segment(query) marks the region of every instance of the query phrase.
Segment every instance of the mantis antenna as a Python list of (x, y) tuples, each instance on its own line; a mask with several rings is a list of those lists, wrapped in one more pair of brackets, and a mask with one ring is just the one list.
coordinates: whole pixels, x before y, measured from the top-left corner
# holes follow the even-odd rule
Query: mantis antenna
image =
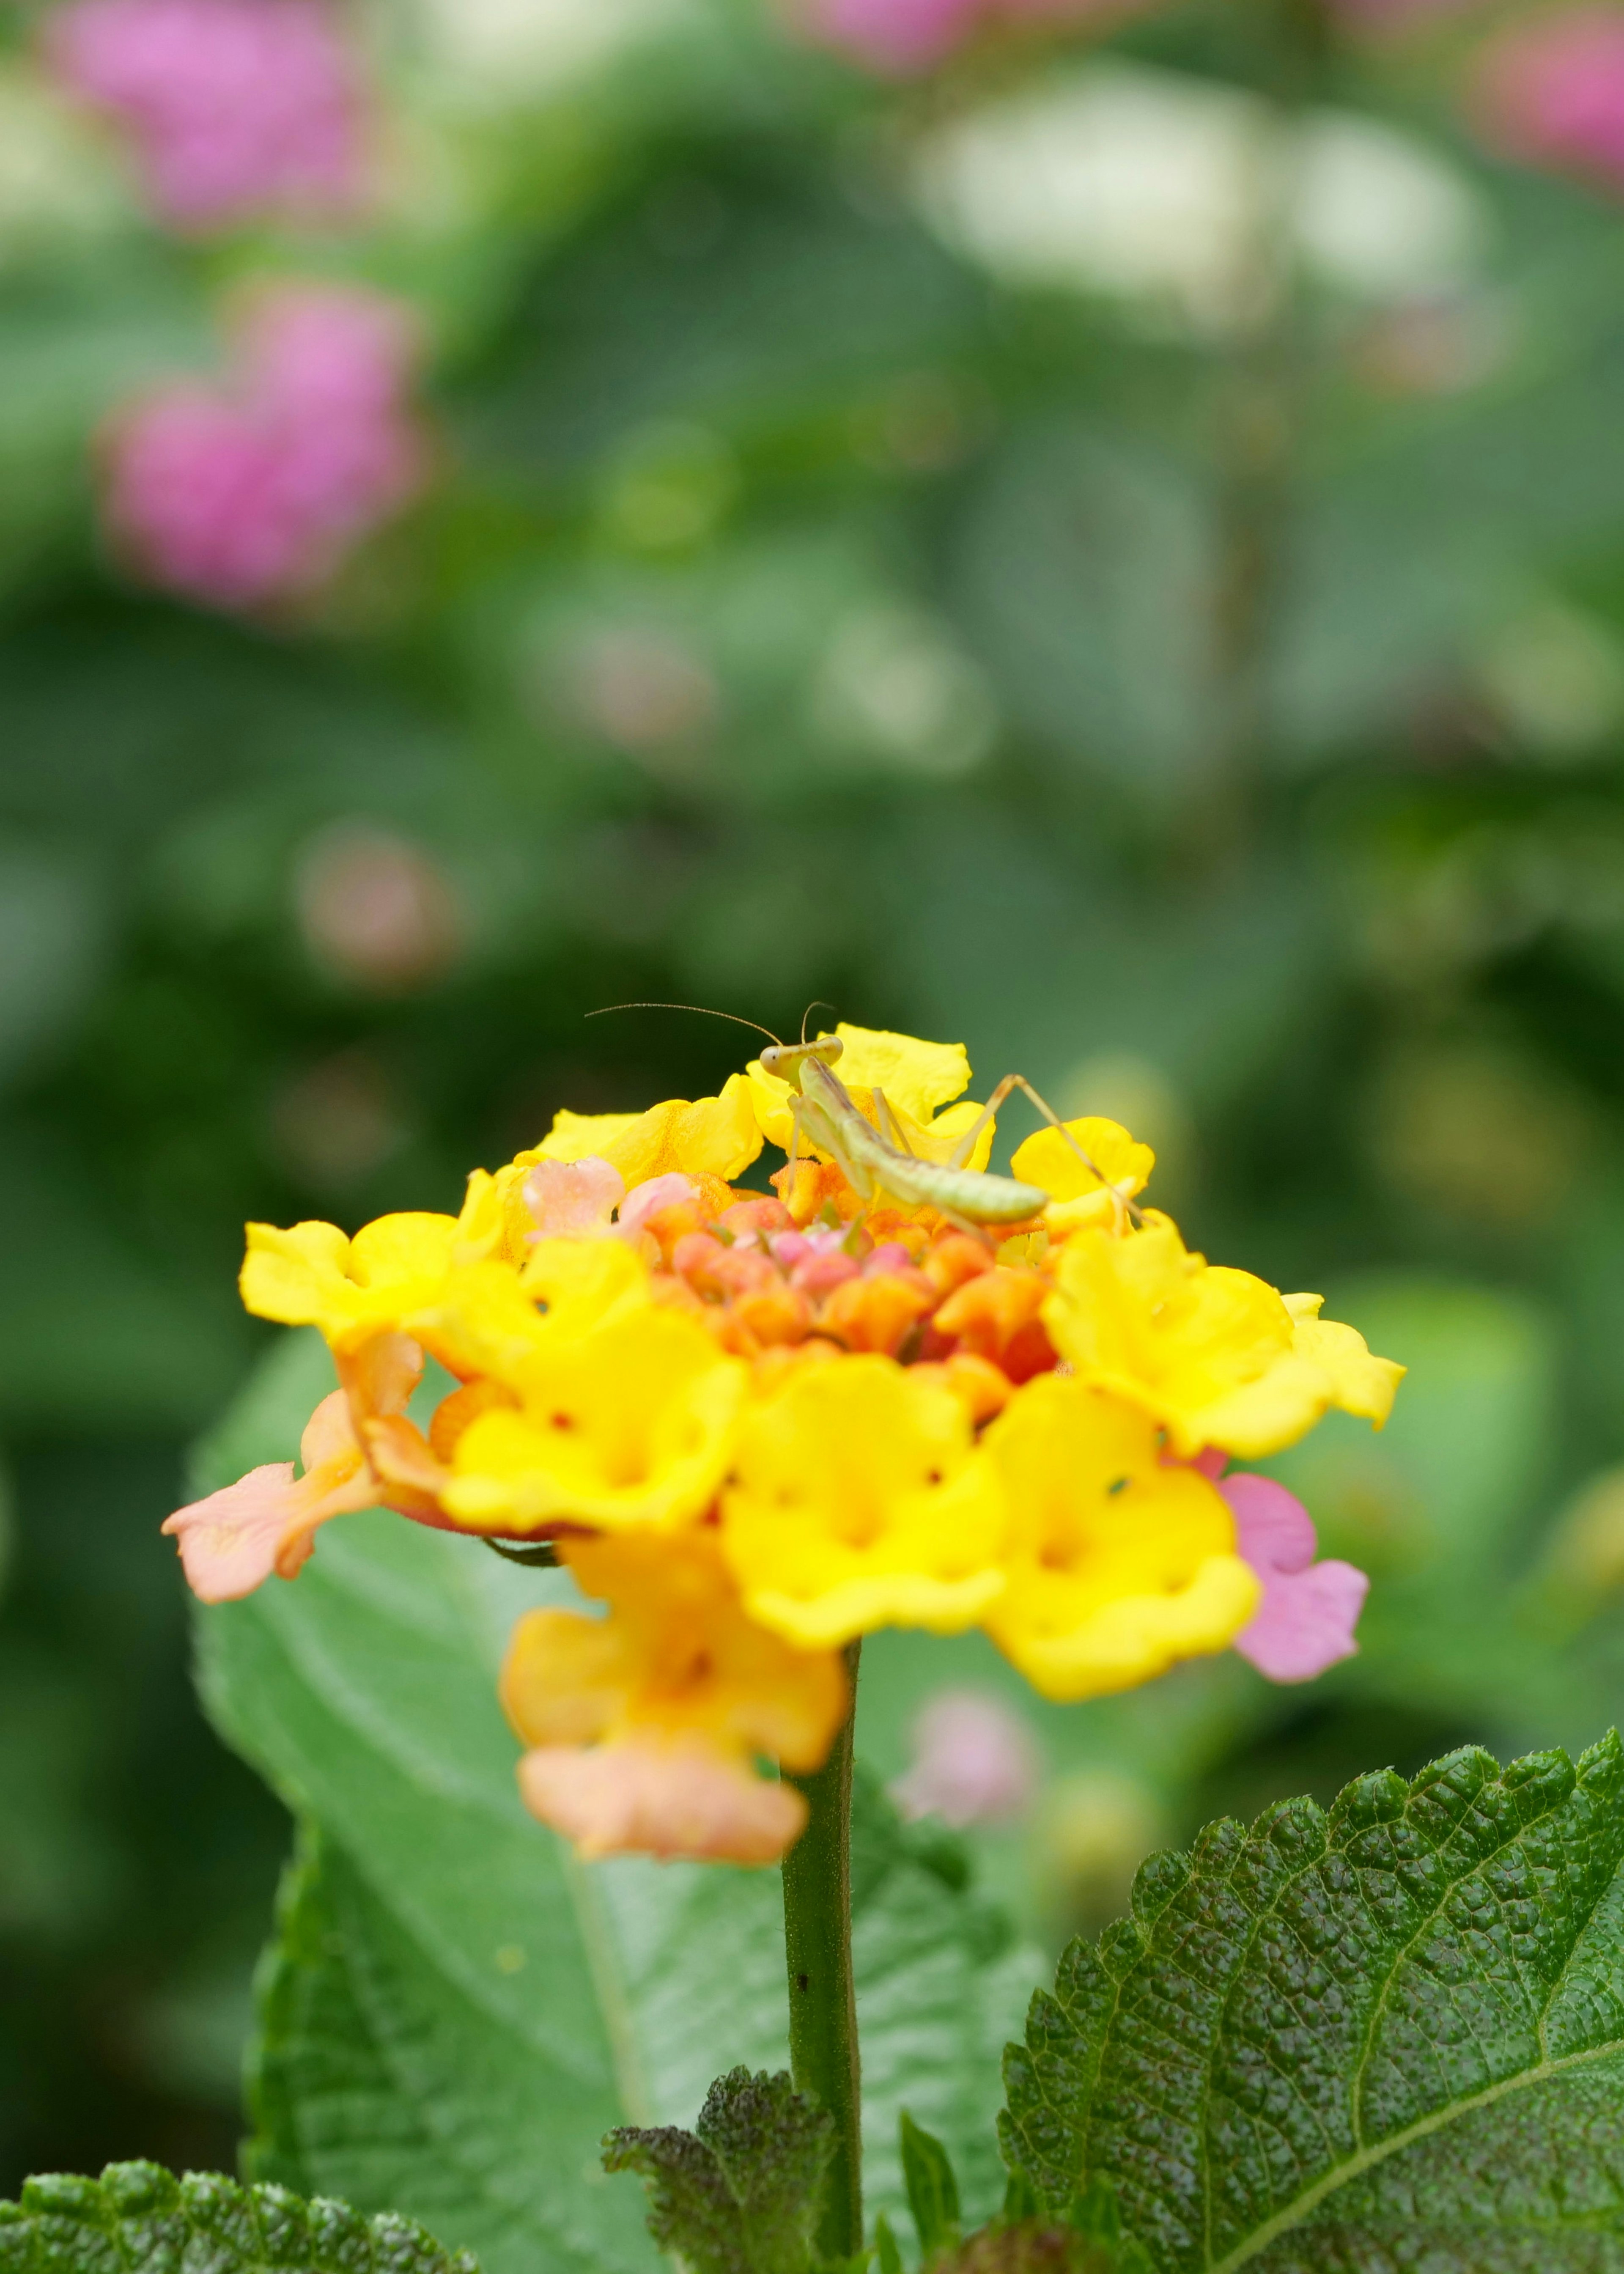
[(588, 1018), (640, 1008), (659, 1008), (714, 1017), (743, 1026), (767, 1035), (768, 1039), (779, 1048), (785, 1047), (773, 1031), (756, 1022), (728, 1013), (701, 1006), (665, 1002), (637, 1001), (598, 1008), (584, 1014)]

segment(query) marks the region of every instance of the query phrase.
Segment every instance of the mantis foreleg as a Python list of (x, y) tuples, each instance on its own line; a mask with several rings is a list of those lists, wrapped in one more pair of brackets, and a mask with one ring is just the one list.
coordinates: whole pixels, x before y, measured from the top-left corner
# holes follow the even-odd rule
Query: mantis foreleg
[(913, 1148), (909, 1143), (899, 1117), (883, 1090), (876, 1088), (872, 1092), (882, 1135), (885, 1133), (888, 1122), (892, 1141), (904, 1154), (915, 1157)]

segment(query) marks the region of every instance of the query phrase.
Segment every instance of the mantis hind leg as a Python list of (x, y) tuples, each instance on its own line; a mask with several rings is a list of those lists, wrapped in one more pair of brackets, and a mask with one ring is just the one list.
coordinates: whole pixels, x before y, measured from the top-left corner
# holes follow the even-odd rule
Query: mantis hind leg
[(962, 1168), (981, 1133), (1015, 1090), (1021, 1091), (1050, 1126), (1059, 1134), (1080, 1163), (1103, 1188), (1115, 1193), (1117, 1208), (1139, 1222), (1143, 1215), (1132, 1201), (1115, 1193), (1114, 1186), (1055, 1111), (1023, 1075), (1015, 1073), (1005, 1076), (997, 1085), (978, 1118), (956, 1146), (951, 1165)]

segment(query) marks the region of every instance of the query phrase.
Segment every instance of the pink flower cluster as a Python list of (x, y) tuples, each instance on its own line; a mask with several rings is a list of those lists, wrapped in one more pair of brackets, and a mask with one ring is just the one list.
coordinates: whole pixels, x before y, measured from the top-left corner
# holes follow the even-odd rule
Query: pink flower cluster
[(184, 230), (204, 230), (273, 210), (327, 211), (352, 207), (360, 190), (364, 104), (358, 71), (325, 10), (316, 0), (73, 0), (49, 19), (46, 49), (58, 74), (75, 92), (122, 120), (134, 139), (153, 201), (166, 220)]
[(1624, 188), (1624, 8), (1602, 4), (1543, 12), (1502, 34), (1489, 44), (1477, 67), (1474, 106), (1485, 139), (1513, 159), (1585, 175), (1613, 188)]
[(108, 438), (105, 516), (120, 546), (153, 583), (223, 607), (252, 610), (318, 585), (352, 545), (418, 489), (426, 471), (426, 437), (404, 400), (414, 350), (413, 324), (398, 304), (356, 288), (285, 284), (262, 292), (245, 310), (237, 332), (233, 371), (222, 387), (182, 380), (162, 387), (116, 418)]
[(926, 72), (981, 33), (1003, 27), (1096, 19), (1103, 23), (1129, 13), (1146, 0), (801, 0), (795, 14), (800, 26), (813, 41), (843, 53), (868, 68), (894, 77)]

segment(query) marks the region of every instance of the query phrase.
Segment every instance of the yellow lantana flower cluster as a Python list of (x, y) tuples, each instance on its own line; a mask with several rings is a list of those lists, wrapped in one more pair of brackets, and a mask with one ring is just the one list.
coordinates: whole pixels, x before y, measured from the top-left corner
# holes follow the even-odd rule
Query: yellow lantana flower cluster
[[(250, 1227), (241, 1291), (250, 1311), (324, 1334), (341, 1382), (307, 1433), (304, 1475), (274, 1464), (170, 1517), (194, 1589), (214, 1601), (299, 1570), (321, 1522), (378, 1502), (420, 1522), (508, 1541), (547, 1541), (606, 1615), (538, 1609), (521, 1622), (502, 1680), (529, 1805), (583, 1848), (776, 1859), (805, 1821), (801, 1795), (757, 1765), (804, 1773), (820, 1764), (850, 1705), (842, 1647), (887, 1624), (953, 1633), (978, 1625), (1046, 1697), (1070, 1701), (1128, 1687), (1255, 1630), (1258, 1662), (1289, 1677), (1346, 1651), (1364, 1583), (1343, 1565), (1305, 1568), (1313, 1548), (1215, 1480), (1223, 1456), (1282, 1449), (1334, 1406), (1383, 1422), (1402, 1371), (1300, 1297), (1189, 1252), (1167, 1217), (1136, 1206), (1154, 1157), (1116, 1124), (1094, 1117), (1041, 1132), (1016, 1150), (1011, 1175), (1049, 1198), (1027, 1221), (994, 1231), (944, 1208), (860, 1201), (838, 1161), (804, 1153), (770, 1178), (777, 1195), (735, 1184), (769, 1144), (791, 1148), (793, 1096), (758, 1061), (709, 1100), (665, 1102), (640, 1115), (559, 1116), (545, 1139), (494, 1173), (474, 1172), (461, 1214), (387, 1216), (350, 1237), (328, 1224)], [(859, 1112), (919, 1159), (953, 1163), (977, 1120), (964, 1050), (842, 1025), (839, 1075)], [(456, 1382), (422, 1420), (407, 1410), (427, 1355)], [(985, 1163), (990, 1124), (966, 1164)]]

